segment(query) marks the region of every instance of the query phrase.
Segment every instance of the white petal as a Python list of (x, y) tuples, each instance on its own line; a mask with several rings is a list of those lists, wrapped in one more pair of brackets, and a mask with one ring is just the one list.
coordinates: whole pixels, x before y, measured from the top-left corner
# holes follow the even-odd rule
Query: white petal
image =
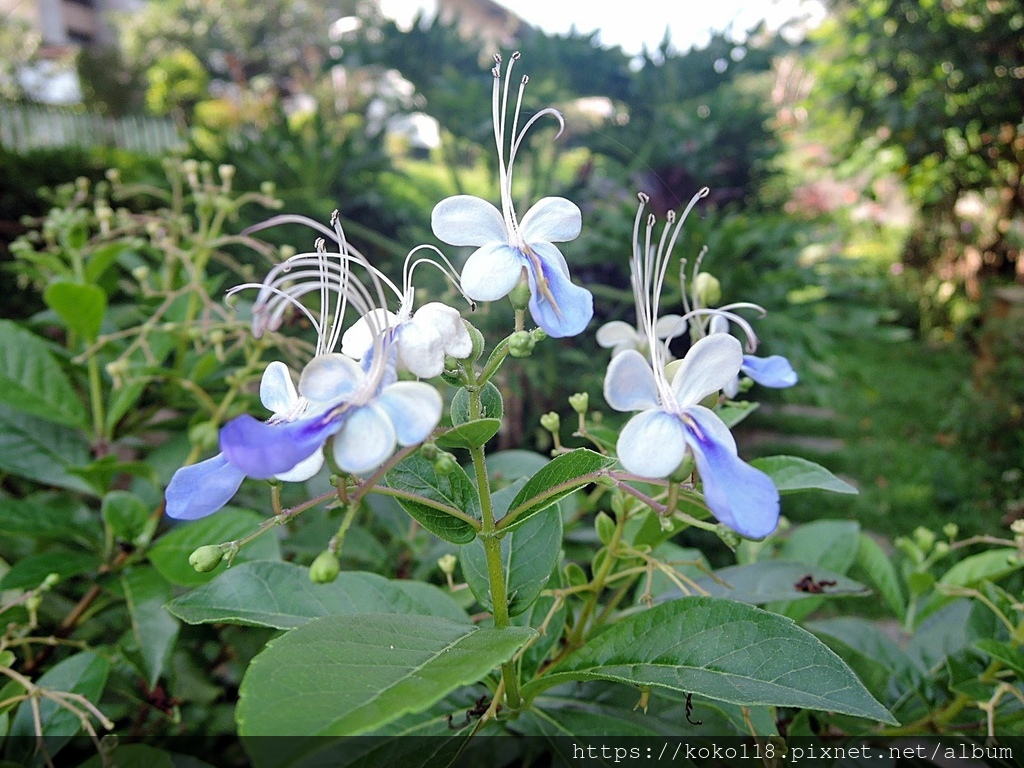
[(458, 310), (440, 302), (431, 302), (422, 306), (413, 316), (413, 322), (431, 324), (438, 330), (443, 342), (445, 353), (459, 359), (467, 357), (472, 352), (472, 340), (464, 322)]
[(727, 318), (718, 314), (716, 314), (711, 317), (709, 328), (709, 332), (713, 334), (720, 333), (729, 333), (729, 322)]
[(396, 445), (396, 433), (391, 421), (384, 410), (372, 404), (355, 409), (347, 416), (344, 425), (333, 439), (332, 448), (335, 462), (344, 471), (359, 474), (367, 473), (377, 468), (394, 452)]
[(421, 382), (396, 382), (385, 389), (375, 403), (387, 413), (395, 429), (398, 443), (404, 446), (411, 445), (424, 441), (430, 434), (439, 422), (443, 408), (443, 400), (436, 388)]
[(504, 243), (497, 242), (481, 247), (470, 255), (461, 273), (461, 287), (467, 297), (479, 301), (493, 301), (506, 296), (519, 281), (526, 260), (518, 251)]
[(304, 397), (316, 402), (333, 402), (344, 399), (355, 391), (364, 378), (364, 374), (358, 363), (340, 354), (333, 353), (314, 357), (305, 367), (299, 380), (299, 390)]
[(318, 449), (315, 453), (303, 460), (289, 471), (275, 475), (276, 479), (286, 482), (302, 482), (309, 479), (319, 472), (324, 463), (324, 459), (322, 449)]
[(627, 349), (639, 349), (640, 341), (638, 332), (632, 325), (620, 320), (614, 320), (606, 323), (596, 330), (596, 341), (601, 347), (613, 349), (613, 356)]
[(636, 350), (626, 350), (613, 357), (608, 367), (604, 381), (604, 396), (607, 403), (614, 409), (625, 412), (650, 409), (658, 406), (658, 393), (654, 374), (645, 358)]
[(545, 197), (531, 207), (520, 222), (520, 232), (527, 243), (538, 242), (563, 242), (575, 239), (581, 233), (581, 213), (579, 208), (569, 200), (559, 197)]
[(617, 445), (618, 460), (626, 470), (642, 477), (653, 478), (665, 478), (678, 468), (686, 453), (685, 430), (679, 418), (659, 409), (651, 409), (634, 416), (621, 431)]
[(355, 360), (361, 360), (372, 344), (376, 333), (380, 333), (384, 328), (394, 326), (397, 322), (397, 316), (388, 310), (376, 309), (361, 317), (346, 330), (342, 337), (341, 353)]
[(742, 346), (738, 340), (728, 334), (712, 334), (699, 340), (690, 348), (673, 378), (672, 387), (679, 406), (684, 408), (698, 403), (709, 394), (719, 391), (729, 384), (738, 374), (743, 362)]
[(400, 326), (396, 333), (399, 368), (410, 371), (420, 378), (430, 378), (440, 375), (444, 367), (445, 352), (441, 334), (433, 325), (408, 321)]
[(283, 362), (273, 361), (267, 367), (260, 382), (260, 398), (263, 405), (275, 414), (284, 414), (292, 410), (298, 400), (298, 396), (288, 368)]
[(492, 242), (504, 242), (508, 235), (503, 217), (496, 207), (483, 199), (467, 195), (457, 195), (443, 200), (434, 207), (431, 216), (431, 224), (434, 234), (445, 243), (458, 246), (480, 246)]
[(659, 318), (656, 323), (655, 332), (659, 339), (673, 338), (682, 335), (687, 329), (687, 323), (683, 320), (681, 316), (674, 314), (668, 314)]

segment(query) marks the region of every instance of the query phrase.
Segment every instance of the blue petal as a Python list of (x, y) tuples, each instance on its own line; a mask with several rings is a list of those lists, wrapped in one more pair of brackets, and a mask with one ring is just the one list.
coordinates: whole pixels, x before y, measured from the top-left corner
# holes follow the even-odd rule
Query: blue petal
[(798, 376), (787, 359), (777, 355), (764, 358), (744, 354), (741, 371), (755, 382), (764, 386), (775, 388), (785, 388), (793, 386), (798, 382)]
[(527, 259), (529, 284), (531, 291), (529, 306), (534, 321), (551, 337), (567, 337), (577, 335), (585, 329), (593, 315), (593, 296), (589, 291), (574, 284), (559, 266), (563, 261), (560, 253), (554, 245), (542, 242), (530, 245), (538, 259), (549, 292), (557, 307), (552, 305), (551, 299), (538, 290), (538, 280), (532, 260)]
[(617, 444), (617, 452), (620, 463), (628, 471), (639, 476), (649, 478), (665, 478), (678, 468), (686, 453), (686, 432), (680, 419), (675, 415), (659, 409), (651, 409), (636, 415), (627, 423), (621, 432)]
[(737, 456), (735, 444), (726, 426), (713, 412), (699, 405), (686, 409), (684, 421), (686, 440), (692, 450), (702, 483), (706, 503), (719, 521), (740, 534), (750, 538), (764, 538), (776, 528), (780, 512), (779, 493), (769, 477), (764, 473), (744, 462)]
[(230, 464), (222, 453), (209, 459), (193, 465), (183, 467), (175, 472), (166, 490), (166, 514), (173, 519), (186, 520), (193, 520), (205, 517), (219, 510), (234, 496), (245, 476), (243, 472)]
[(624, 412), (645, 410), (657, 407), (659, 403), (657, 385), (653, 371), (644, 356), (634, 349), (628, 349), (612, 358), (606, 373), (603, 390), (606, 402), (614, 409)]
[(240, 416), (227, 423), (220, 432), (220, 447), (228, 462), (248, 476), (261, 479), (270, 478), (291, 470), (322, 446), (326, 438), (340, 429), (343, 422), (343, 415), (338, 413), (338, 408), (310, 419), (288, 423), (268, 424), (247, 415)]

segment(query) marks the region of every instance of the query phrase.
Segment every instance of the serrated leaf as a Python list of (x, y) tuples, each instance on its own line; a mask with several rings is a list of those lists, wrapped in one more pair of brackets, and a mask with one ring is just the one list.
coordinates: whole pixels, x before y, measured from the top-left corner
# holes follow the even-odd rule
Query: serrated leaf
[(822, 567), (775, 560), (771, 560), (729, 567), (715, 571), (713, 579), (703, 574), (694, 581), (710, 596), (727, 598), (750, 604), (763, 604), (775, 601), (786, 601), (809, 598), (867, 596), (871, 594), (870, 590), (860, 583)]
[[(536, 515), (501, 539), (501, 552), (509, 605), (509, 616), (516, 616), (529, 608), (547, 583), (558, 560), (562, 545), (562, 518), (557, 508), (544, 515)], [(460, 559), (464, 577), (480, 603), (488, 610), (492, 610), (486, 554), (482, 540), (478, 539), (460, 549)], [(511, 495), (505, 492), (515, 490), (514, 486), (494, 494), (495, 512), (508, 502)], [(502, 503), (501, 494), (508, 496)]]
[(530, 478), (512, 501), (508, 512), (497, 525), (500, 530), (511, 530), (521, 525), (533, 515), (588, 484), (594, 482), (593, 474), (613, 464), (614, 460), (587, 449), (580, 448), (555, 458)]
[(764, 472), (770, 477), (780, 493), (784, 494), (798, 491), (815, 489), (845, 494), (858, 494), (858, 489), (837, 477), (824, 467), (801, 457), (783, 455), (753, 459), (750, 464)]
[(902, 621), (906, 614), (906, 601), (897, 572), (891, 558), (887, 555), (879, 544), (867, 534), (861, 533), (858, 540), (857, 563), (892, 610), (897, 618)]
[[(187, 561), (194, 550), (201, 546), (237, 540), (254, 531), (265, 519), (249, 510), (226, 507), (215, 514), (203, 519), (182, 524), (158, 539), (149, 551), (149, 559), (163, 577), (175, 585), (190, 587), (206, 583), (214, 579), (228, 567), (224, 560), (211, 572), (197, 573)], [(277, 540), (272, 530), (259, 537), (242, 548), (234, 560), (235, 565), (254, 560), (280, 560), (280, 552)]]
[(306, 568), (286, 562), (268, 561), (243, 563), (232, 567), (213, 581), (172, 601), (168, 606), (171, 613), (190, 624), (211, 623), (226, 623), (290, 629), (324, 616), (373, 613), (433, 615), (456, 621), (469, 622), (468, 616), (450, 597), (436, 587), (418, 582), (390, 581), (374, 573), (344, 572), (331, 584), (312, 584)]
[[(405, 494), (412, 494), (480, 519), (482, 513), (479, 496), (475, 487), (464, 470), (456, 465), (448, 474), (438, 475), (433, 463), (417, 453), (411, 455), (386, 474), (385, 480), (388, 487)], [(466, 544), (476, 537), (476, 529), (467, 521), (413, 498), (398, 496), (397, 500), (405, 510), (425, 528), (444, 540), (457, 544)]]
[(42, 295), (45, 303), (58, 314), (68, 329), (88, 342), (96, 341), (106, 311), (107, 303), (106, 294), (98, 286), (62, 281), (49, 284)]
[[(56, 664), (34, 682), (39, 687), (54, 691), (75, 693), (92, 702), (98, 702), (105, 686), (110, 666), (108, 661), (90, 651), (82, 651)], [(81, 722), (75, 714), (59, 706), (57, 702), (48, 698), (40, 698), (39, 703), (40, 719), (42, 726), (42, 735), (46, 737), (46, 746), (51, 758), (81, 730)], [(23, 702), (18, 708), (10, 725), (6, 757), (21, 765), (28, 765), (36, 746), (34, 717), (28, 702)]]
[(67, 426), (82, 427), (86, 426), (86, 412), (67, 376), (53, 357), (44, 341), (10, 321), (0, 320), (0, 401), (23, 413)]
[[(481, 407), (481, 412), (476, 418), (496, 419), (500, 421), (503, 416), (503, 400), (499, 390), (490, 382), (486, 382), (480, 393)], [(469, 391), (465, 388), (459, 388), (453, 397), (450, 412), (452, 424), (457, 426), (471, 421)]]
[(142, 671), (151, 690), (163, 674), (180, 627), (179, 622), (166, 610), (165, 605), (171, 596), (171, 584), (152, 567), (136, 567), (122, 574), (120, 579), (131, 620), (132, 633), (141, 661)]
[(501, 426), (501, 419), (486, 418), (466, 422), (443, 432), (435, 438), (435, 443), (439, 446), (446, 448), (462, 448), (469, 449), (483, 446), (489, 440), (497, 433)]
[(242, 682), (236, 715), (240, 735), (356, 735), (379, 728), (405, 714), (425, 709), (454, 689), (475, 682), (507, 660), (536, 632), (526, 628), (480, 628), (443, 618), (422, 616), (357, 614), (316, 619), (274, 640), (252, 661)]
[(87, 464), (90, 460), (89, 445), (80, 433), (16, 411), (8, 406), (0, 404), (0, 470), (33, 480), (47, 486), (54, 486), (94, 495), (96, 490), (83, 479), (70, 473), (69, 469)]
[(871, 696), (847, 665), (820, 641), (788, 619), (735, 601), (703, 597), (689, 597), (655, 606), (621, 620), (562, 661), (547, 675), (524, 686), (523, 693), (528, 699), (545, 688), (564, 681), (604, 679), (636, 685), (663, 687), (740, 705), (787, 706), (835, 712), (896, 724), (891, 715)]

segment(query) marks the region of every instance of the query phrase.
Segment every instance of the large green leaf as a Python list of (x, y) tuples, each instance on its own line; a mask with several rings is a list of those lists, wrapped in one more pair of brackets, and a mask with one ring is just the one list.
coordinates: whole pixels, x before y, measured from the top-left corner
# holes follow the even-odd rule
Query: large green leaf
[(823, 490), (845, 494), (858, 494), (858, 489), (837, 477), (827, 469), (804, 458), (793, 456), (780, 455), (754, 459), (749, 463), (768, 475), (782, 494), (805, 490)]
[[(79, 694), (91, 702), (99, 701), (107, 680), (110, 665), (106, 659), (90, 651), (82, 651), (58, 663), (34, 682), (38, 687), (53, 691)], [(47, 749), (51, 756), (55, 754), (75, 735), (81, 730), (81, 722), (76, 715), (49, 698), (41, 698), (39, 702), (40, 719)], [(10, 726), (6, 757), (21, 765), (31, 765), (36, 763), (31, 757), (36, 745), (35, 739), (36, 731), (33, 714), (28, 702), (24, 702), (19, 706)]]
[(89, 342), (94, 341), (98, 336), (106, 310), (107, 304), (106, 294), (98, 286), (62, 281), (50, 283), (43, 295), (45, 303), (58, 314), (68, 329)]
[(469, 449), (482, 446), (497, 433), (501, 425), (501, 419), (486, 418), (466, 422), (443, 432), (435, 438), (436, 445), (447, 448), (460, 448)]
[(88, 443), (79, 432), (16, 411), (8, 406), (0, 404), (0, 470), (33, 480), (47, 486), (55, 486), (94, 495), (95, 489), (83, 479), (68, 472), (70, 468), (86, 465), (91, 461)]
[(871, 594), (870, 590), (860, 583), (821, 567), (776, 560), (769, 560), (746, 565), (733, 566), (715, 571), (714, 578), (703, 575), (694, 580), (708, 595), (727, 598), (747, 603), (756, 604), (807, 598), (866, 596)]
[[(859, 545), (860, 527), (856, 521), (838, 520), (819, 520), (794, 529), (784, 543), (779, 554), (780, 559), (799, 563), (806, 566), (819, 566), (844, 575), (856, 560)], [(793, 603), (779, 603), (769, 606), (771, 610), (788, 616), (798, 621), (808, 616), (821, 604), (821, 600), (812, 598)]]
[(870, 695), (847, 665), (820, 641), (788, 619), (741, 603), (716, 598), (692, 597), (657, 605), (620, 621), (561, 662), (551, 673), (524, 686), (523, 693), (529, 698), (552, 685), (565, 681), (602, 679), (668, 688), (735, 704), (785, 706), (830, 711), (894, 723), (892, 716)]
[[(504, 537), (500, 543), (509, 605), (509, 615), (516, 616), (529, 608), (547, 583), (558, 560), (562, 545), (562, 519), (557, 507), (541, 515), (536, 515)], [(478, 539), (461, 548), (460, 557), (464, 577), (480, 603), (488, 610), (492, 610), (486, 555), (482, 540)], [(502, 500), (502, 495), (511, 496), (504, 492), (516, 490), (513, 486), (494, 494), (495, 512), (507, 505), (509, 498)]]
[[(492, 382), (487, 382), (480, 392), (481, 412), (477, 418), (501, 420), (503, 415), (503, 400), (499, 390)], [(452, 424), (456, 426), (464, 424), (470, 421), (469, 407), (470, 403), (469, 393), (466, 388), (459, 388), (453, 397), (450, 410)]]
[(0, 590), (19, 589), (31, 589), (37, 587), (52, 573), (57, 574), (62, 581), (74, 576), (97, 571), (101, 563), (100, 557), (94, 553), (62, 550), (60, 551), (50, 551), (18, 560), (0, 581)]
[(1024, 567), (1019, 551), (1014, 548), (1000, 548), (985, 551), (965, 558), (948, 569), (939, 579), (939, 583), (962, 587), (974, 587), (984, 580), (996, 581)]
[(142, 671), (151, 690), (163, 673), (179, 631), (180, 624), (168, 611), (165, 605), (171, 596), (171, 584), (152, 567), (133, 568), (121, 576), (121, 582), (130, 616), (134, 648), (129, 649), (137, 652), (141, 662)]
[(56, 497), (40, 494), (23, 499), (0, 498), (0, 529), (4, 534), (24, 536), (37, 539), (55, 540), (67, 543), (77, 542), (90, 546), (102, 541), (102, 531), (92, 511), (66, 496)]
[(355, 614), (316, 619), (277, 638), (250, 665), (241, 686), (236, 716), (240, 735), (355, 735), (376, 729), (405, 714), (425, 709), (454, 689), (475, 682), (506, 661), (536, 632), (527, 628), (479, 628), (437, 616)]
[(0, 401), (23, 413), (67, 426), (85, 427), (86, 413), (70, 382), (59, 365), (53, 358), (45, 342), (10, 321), (0, 320)]
[[(422, 497), (441, 506), (460, 511), (477, 519), (482, 515), (479, 496), (475, 487), (464, 470), (456, 465), (447, 474), (439, 475), (431, 461), (416, 453), (405, 459), (386, 475), (387, 485), (398, 492)], [(397, 500), (405, 510), (425, 528), (444, 540), (457, 544), (466, 544), (476, 537), (476, 529), (468, 522), (414, 498), (399, 496)]]
[(860, 571), (864, 573), (877, 590), (898, 619), (904, 620), (906, 612), (906, 600), (900, 580), (892, 560), (875, 540), (865, 533), (859, 535), (856, 561)]
[[(178, 586), (196, 586), (211, 581), (228, 567), (224, 560), (211, 572), (197, 573), (189, 563), (190, 554), (200, 546), (238, 540), (255, 530), (265, 520), (254, 512), (235, 508), (224, 508), (212, 516), (193, 522), (183, 523), (157, 540), (149, 552), (149, 559), (165, 579)], [(245, 546), (239, 552), (234, 561), (236, 565), (247, 561), (280, 559), (280, 551), (275, 531), (271, 530)]]
[(291, 629), (323, 616), (370, 613), (402, 613), (440, 616), (455, 621), (468, 622), (468, 617), (455, 601), (437, 587), (419, 582), (391, 581), (372, 573), (344, 572), (331, 584), (314, 584), (310, 581), (307, 568), (279, 561), (245, 563), (234, 566), (209, 583), (172, 601), (168, 606), (170, 612), (190, 624), (225, 623)]
[(614, 460), (587, 449), (581, 448), (558, 456), (534, 474), (520, 490), (510, 504), (508, 513), (499, 523), (499, 528), (510, 530), (521, 525), (533, 515), (588, 484), (594, 482), (593, 474), (613, 464)]

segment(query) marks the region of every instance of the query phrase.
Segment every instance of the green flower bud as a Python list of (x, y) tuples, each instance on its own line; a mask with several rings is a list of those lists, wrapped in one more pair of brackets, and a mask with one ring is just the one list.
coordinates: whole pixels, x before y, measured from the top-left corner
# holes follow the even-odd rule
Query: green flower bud
[(436, 473), (441, 476), (446, 476), (454, 471), (458, 465), (454, 457), (450, 453), (444, 452), (440, 452), (434, 462), (434, 468)]
[(608, 515), (602, 511), (595, 516), (595, 529), (599, 538), (604, 545), (609, 546), (616, 529), (616, 522)]
[(568, 399), (570, 405), (575, 412), (580, 415), (584, 415), (587, 413), (589, 406), (589, 397), (588, 393), (585, 392), (581, 393), (576, 393), (570, 396)]
[(914, 531), (912, 535), (915, 542), (923, 552), (928, 553), (933, 547), (936, 541), (936, 536), (934, 532), (919, 525)]
[(325, 550), (318, 555), (311, 565), (309, 571), (309, 577), (311, 581), (316, 584), (325, 584), (333, 582), (338, 576), (340, 572), (340, 564), (336, 555), (328, 550)]
[(548, 336), (546, 332), (541, 328), (537, 327), (532, 331), (532, 335), (535, 342), (539, 342), (545, 340)]
[(540, 416), (540, 423), (543, 428), (553, 433), (558, 433), (560, 428), (560, 415), (556, 412), (550, 412)]
[(701, 272), (695, 277), (693, 286), (694, 294), (698, 306), (705, 307), (715, 306), (721, 299), (722, 295), (721, 286), (719, 280), (709, 273)]
[(423, 457), (429, 461), (433, 461), (436, 460), (438, 453), (438, 449), (435, 443), (426, 442), (420, 447), (420, 452)]
[(667, 478), (673, 482), (684, 482), (690, 478), (695, 468), (695, 461), (689, 450), (684, 455), (679, 467)]
[(529, 356), (532, 352), (536, 344), (533, 334), (526, 331), (518, 331), (509, 338), (509, 354), (514, 357), (519, 358), (524, 358)]
[(115, 168), (110, 168), (106, 170), (104, 175), (109, 182), (114, 185), (118, 184), (120, 181), (120, 173), (119, 169)]
[(271, 181), (263, 181), (260, 185), (260, 189), (261, 193), (265, 195), (270, 196), (274, 195), (276, 189), (276, 185)]
[[(944, 525), (942, 529), (943, 534), (950, 540), (954, 540), (957, 536), (959, 532), (959, 528), (957, 524), (951, 522)], [(1019, 520), (1014, 523), (1024, 523), (1024, 521)], [(1013, 524), (1011, 524), (1011, 530), (1013, 530)], [(1024, 526), (1022, 526), (1022, 531), (1024, 531)]]
[(934, 546), (933, 550), (934, 554), (940, 557), (944, 556), (949, 553), (950, 547), (949, 543), (945, 541), (938, 541)]
[(220, 545), (205, 545), (197, 549), (190, 555), (189, 560), (190, 565), (199, 573), (204, 573), (214, 570), (219, 564), (223, 558), (224, 553)]
[(448, 553), (439, 558), (437, 562), (440, 569), (446, 576), (451, 576), (454, 574), (457, 561), (456, 555)]
[(510, 301), (514, 309), (524, 311), (528, 308), (531, 294), (528, 282), (524, 279), (521, 279), (508, 295)]

